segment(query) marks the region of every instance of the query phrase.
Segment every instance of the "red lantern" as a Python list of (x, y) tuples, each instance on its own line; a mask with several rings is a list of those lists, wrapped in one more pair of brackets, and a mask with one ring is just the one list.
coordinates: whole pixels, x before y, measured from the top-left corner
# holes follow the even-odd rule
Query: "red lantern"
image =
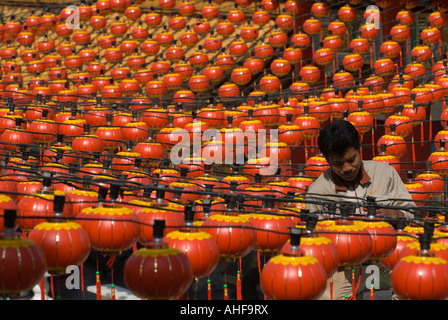
[(428, 199), (428, 194), (422, 184), (419, 183), (414, 181), (413, 176), (412, 178), (413, 172), (411, 171), (407, 171), (408, 181), (404, 184), (407, 190), (411, 196), (417, 206), (425, 206)]
[(279, 29), (276, 29), (272, 31), (268, 38), (268, 41), (271, 46), (275, 48), (284, 47), (286, 44), (288, 40), (288, 36), (287, 36), (286, 32), (283, 31)]
[(256, 212), (257, 213), (250, 214), (250, 219), (251, 223), (255, 229), (256, 240), (254, 249), (265, 254), (274, 254), (279, 252), (288, 239), (287, 233), (288, 229), (294, 227), (294, 223), (291, 217), (278, 214), (278, 209), (275, 208), (275, 203), (274, 199), (265, 199), (263, 202), (263, 208)]
[(155, 28), (159, 26), (161, 23), (163, 19), (162, 20), (162, 15), (156, 12), (154, 12), (154, 8), (152, 7), (150, 7), (150, 9), (144, 20), (147, 25), (151, 28)]
[(340, 20), (347, 23), (350, 22), (354, 21), (356, 18), (356, 10), (349, 5), (348, 4), (339, 8), (338, 12), (338, 16), (339, 20)]
[(385, 41), (381, 44), (380, 48), (380, 52), (383, 54), (384, 58), (388, 58), (392, 59), (396, 58), (400, 56), (401, 50), (400, 44), (396, 41), (388, 40), (390, 41)]
[(377, 142), (377, 146), (378, 150), (380, 150), (381, 144), (386, 144), (386, 153), (394, 156), (398, 158), (402, 157), (406, 152), (407, 148), (407, 145), (404, 138), (396, 133), (394, 124), (391, 124), (390, 127), (391, 132), (390, 134), (386, 134), (380, 137)]
[(321, 22), (317, 19), (313, 17), (310, 17), (304, 21), (303, 26), (302, 24), (303, 31), (309, 35), (313, 35), (317, 34), (322, 31), (322, 26)]
[[(325, 236), (331, 240), (336, 246), (338, 250), (340, 258), (340, 266), (343, 267), (357, 265), (367, 260), (371, 254), (373, 243), (372, 237), (366, 227), (351, 220), (342, 218), (341, 220), (337, 220), (331, 225), (325, 227)], [(322, 229), (322, 226), (317, 225), (316, 230), (318, 231)], [(343, 214), (348, 215), (349, 213), (343, 210)]]
[(95, 207), (90, 207), (83, 210), (77, 217), (82, 217), (79, 222), (87, 232), (91, 243), (91, 248), (107, 254), (118, 254), (132, 247), (137, 241), (140, 235), (140, 227), (138, 218), (131, 209), (127, 208), (122, 205), (117, 203), (118, 195), (120, 190), (118, 185), (111, 185), (109, 198), (110, 202), (105, 203), (101, 206)]
[[(447, 275), (448, 269), (448, 261), (434, 255), (430, 250), (430, 236), (425, 235), (420, 237), (420, 249), (412, 255), (403, 257), (394, 267), (391, 274), (391, 280), (392, 288), (397, 295), (402, 299), (425, 300), (444, 300), (448, 295), (448, 289), (445, 284), (448, 279)], [(409, 277), (410, 274), (414, 276)]]
[(0, 293), (3, 299), (8, 299), (10, 298), (14, 299), (19, 298), (26, 291), (30, 290), (41, 281), (46, 271), (47, 264), (45, 256), (43, 251), (36, 243), (29, 239), (22, 238), (21, 234), (15, 232), (15, 222), (16, 210), (5, 210), (5, 222), (4, 226), (6, 231), (0, 234), (2, 245), (0, 248), (0, 264), (1, 268), (0, 279)]
[(249, 217), (241, 215), (234, 211), (236, 201), (232, 198), (227, 204), (227, 210), (224, 212), (215, 214), (206, 219), (201, 226), (202, 230), (212, 235), (218, 246), (220, 253), (220, 259), (227, 261), (234, 261), (238, 258), (244, 257), (254, 248), (255, 242), (255, 233), (249, 220)]
[[(127, 287), (136, 295), (144, 299), (174, 299), (183, 295), (188, 289), (193, 281), (194, 273), (192, 264), (186, 254), (182, 251), (178, 249), (169, 247), (167, 241), (163, 239), (164, 227), (164, 220), (155, 220), (154, 241), (142, 248), (134, 252), (127, 260), (124, 267), (124, 280)], [(145, 276), (150, 274), (150, 277)]]
[(346, 34), (347, 28), (344, 22), (340, 21), (336, 19), (337, 20), (331, 21), (328, 25), (327, 30), (334, 36), (342, 36)]
[(325, 158), (324, 159), (323, 155), (320, 154), (318, 155), (313, 156), (306, 160), (305, 165), (305, 171), (306, 175), (312, 177), (316, 178), (320, 176), (325, 170), (329, 169), (329, 165)]
[(177, 231), (172, 231), (165, 236), (170, 247), (182, 251), (188, 258), (192, 265), (194, 278), (201, 278), (209, 275), (217, 267), (219, 260), (219, 249), (215, 241), (210, 234), (199, 230), (193, 227), (193, 219), (191, 212), (191, 206), (185, 206), (185, 226)]
[(438, 43), (442, 39), (442, 35), (441, 31), (437, 28), (433, 27), (427, 27), (421, 31), (420, 38), (423, 43), (429, 45), (434, 45)]
[(65, 200), (65, 196), (56, 196), (54, 200), (54, 210), (55, 214), (54, 218), (50, 218), (48, 222), (41, 223), (35, 226), (33, 230), (29, 233), (28, 238), (33, 241), (43, 249), (47, 262), (47, 270), (52, 274), (65, 274), (67, 267), (71, 265), (79, 266), (86, 260), (90, 251), (90, 244), (87, 232), (77, 223), (70, 221), (58, 220), (58, 216), (62, 213)]
[(397, 114), (389, 116), (386, 120), (385, 123), (385, 132), (389, 134), (391, 133), (390, 126), (391, 123), (395, 124), (395, 131), (399, 136), (406, 137), (410, 135), (412, 133), (413, 129), (413, 124), (410, 118), (402, 114), (402, 110), (403, 109), (402, 105)]

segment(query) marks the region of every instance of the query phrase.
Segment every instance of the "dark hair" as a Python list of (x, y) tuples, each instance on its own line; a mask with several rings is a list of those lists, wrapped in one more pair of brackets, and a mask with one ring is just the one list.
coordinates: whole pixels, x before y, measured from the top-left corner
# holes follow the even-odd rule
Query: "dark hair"
[(318, 139), (318, 144), (320, 151), (327, 160), (330, 155), (343, 155), (346, 150), (351, 147), (359, 151), (360, 149), (360, 145), (359, 134), (355, 127), (348, 121), (342, 120), (335, 120), (321, 130)]

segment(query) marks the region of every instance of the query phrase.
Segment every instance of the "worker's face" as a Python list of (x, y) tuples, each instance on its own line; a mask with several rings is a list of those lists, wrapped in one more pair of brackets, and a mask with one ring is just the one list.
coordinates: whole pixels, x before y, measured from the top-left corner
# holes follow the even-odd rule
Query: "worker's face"
[(361, 161), (360, 152), (354, 148), (351, 147), (346, 149), (342, 155), (330, 155), (327, 160), (333, 172), (338, 176), (345, 181), (350, 182), (356, 179), (360, 169)]

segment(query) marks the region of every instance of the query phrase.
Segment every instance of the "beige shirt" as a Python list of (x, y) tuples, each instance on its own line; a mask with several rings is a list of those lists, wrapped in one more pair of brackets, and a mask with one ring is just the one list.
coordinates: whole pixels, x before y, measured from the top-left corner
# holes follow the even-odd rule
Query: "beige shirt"
[(405, 217), (412, 218), (413, 216), (412, 208), (416, 206), (399, 175), (393, 167), (385, 163), (370, 160), (362, 162), (358, 181), (352, 186), (346, 186), (342, 180), (329, 169), (319, 176), (313, 184), (309, 187), (305, 200), (317, 203), (306, 203), (306, 208), (312, 213), (317, 213), (324, 216), (328, 215), (328, 203), (332, 202), (336, 202), (337, 206), (342, 202), (352, 202), (358, 205), (355, 213), (365, 213), (363, 209), (365, 206), (367, 197), (370, 196), (374, 197), (378, 206), (393, 206), (398, 210), (404, 213)]

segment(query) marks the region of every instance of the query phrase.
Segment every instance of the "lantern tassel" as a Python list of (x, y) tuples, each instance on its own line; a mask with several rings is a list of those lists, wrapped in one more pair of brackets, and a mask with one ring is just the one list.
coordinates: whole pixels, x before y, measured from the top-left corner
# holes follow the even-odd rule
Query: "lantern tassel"
[(370, 300), (375, 300), (374, 293), (374, 285), (371, 285), (370, 292)]
[(333, 277), (330, 277), (330, 300), (333, 300)]
[(228, 293), (228, 287), (226, 283), (223, 285), (224, 289), (224, 300), (229, 300)]
[(423, 121), (420, 126), (421, 130), (421, 147), (425, 146), (424, 145), (424, 130)]
[(412, 136), (411, 138), (412, 142), (411, 140), (412, 152), (413, 162), (415, 163), (416, 158), (415, 155), (415, 148), (414, 137)]
[(211, 281), (209, 277), (207, 280), (207, 288), (208, 296), (208, 300), (212, 300), (211, 289)]
[(84, 279), (84, 270), (83, 265), (82, 263), (80, 267), (81, 279), (81, 289), (83, 293), (83, 297), (85, 300), (85, 294)]
[(97, 300), (102, 300), (101, 289), (101, 283), (100, 278), (99, 271), (96, 271), (96, 287), (97, 291), (96, 292)]
[(375, 154), (375, 141), (374, 132), (375, 132), (374, 128), (371, 129), (372, 135), (372, 155), (374, 158)]
[(41, 300), (45, 300), (45, 278), (44, 276), (41, 280), (40, 284), (41, 294)]
[(50, 275), (50, 288), (53, 300), (54, 300), (55, 296), (54, 295), (54, 282), (53, 275)]
[(260, 251), (257, 251), (257, 257), (258, 269), (260, 277), (261, 277), (261, 270), (260, 255)]

